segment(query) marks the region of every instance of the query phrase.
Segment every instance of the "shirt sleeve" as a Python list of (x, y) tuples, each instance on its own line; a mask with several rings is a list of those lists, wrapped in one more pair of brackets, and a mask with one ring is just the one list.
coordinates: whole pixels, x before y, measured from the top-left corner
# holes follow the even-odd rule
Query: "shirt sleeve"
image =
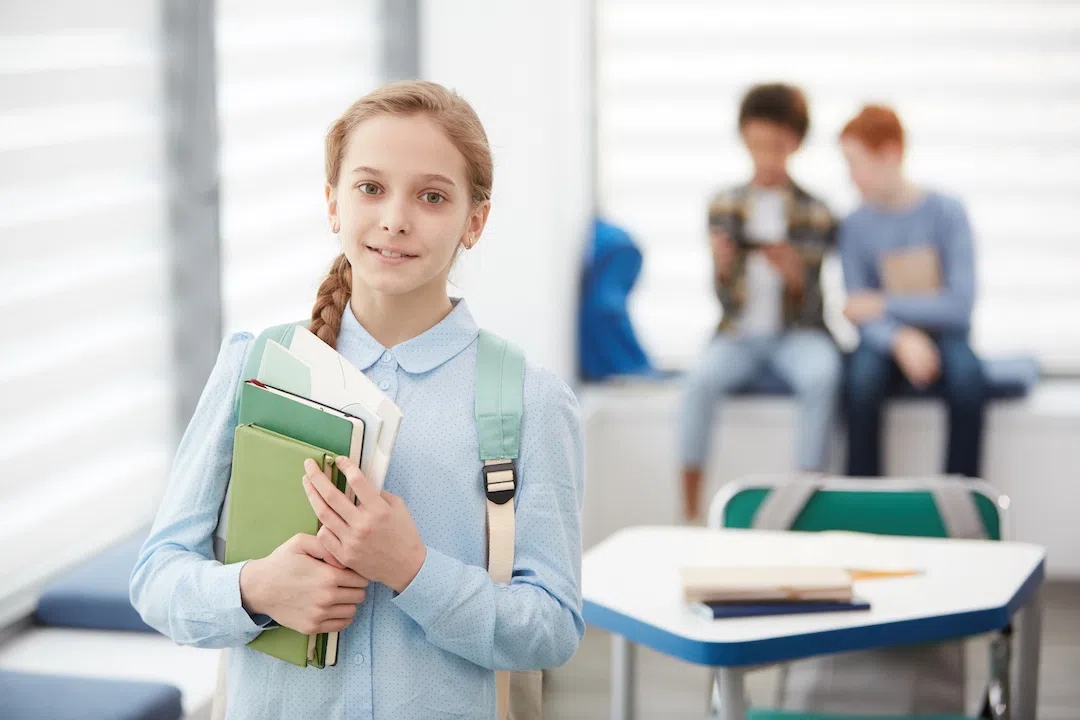
[(888, 316), (901, 323), (931, 330), (963, 329), (969, 326), (974, 303), (975, 289), (974, 246), (971, 228), (964, 207), (958, 202), (950, 202), (945, 208), (937, 230), (943, 276), (943, 287), (939, 293), (902, 295), (894, 294), (886, 297), (886, 311)]
[(252, 335), (243, 332), (226, 339), (176, 453), (165, 494), (154, 523), (133, 570), (130, 587), (131, 602), (145, 622), (177, 643), (202, 647), (236, 647), (251, 641), (272, 621), (264, 615), (253, 619), (242, 606), (239, 579), (244, 563), (225, 565), (213, 559), (212, 540), (229, 480), (236, 423), (235, 398)]
[[(725, 312), (730, 312), (735, 306), (733, 291), (734, 278), (737, 273), (737, 267), (742, 261), (743, 250), (739, 242), (736, 218), (738, 204), (732, 191), (724, 191), (715, 195), (710, 201), (707, 213), (707, 225), (709, 236), (708, 244), (710, 257), (714, 265), (713, 275), (715, 292)], [(727, 275), (721, 278), (712, 250), (711, 234), (715, 232), (726, 233), (735, 245), (735, 257)]]
[[(849, 217), (840, 224), (837, 233), (838, 243), (846, 289), (849, 294), (861, 291), (880, 291), (880, 286), (871, 255), (867, 250), (871, 239), (863, 237)], [(883, 317), (859, 324), (859, 333), (862, 341), (882, 353), (890, 354), (895, 334), (902, 325), (887, 312)]]
[(480, 666), (496, 670), (543, 669), (562, 665), (573, 655), (584, 632), (580, 583), (581, 547), (580, 520), (582, 503), (584, 465), (582, 425), (579, 407), (571, 391), (553, 375), (529, 366), (527, 370), (515, 518), (516, 536), (513, 574), (509, 585), (494, 584), (485, 568), (468, 565), (429, 546), (424, 564), (413, 582), (392, 601), (422, 627), (427, 640)]

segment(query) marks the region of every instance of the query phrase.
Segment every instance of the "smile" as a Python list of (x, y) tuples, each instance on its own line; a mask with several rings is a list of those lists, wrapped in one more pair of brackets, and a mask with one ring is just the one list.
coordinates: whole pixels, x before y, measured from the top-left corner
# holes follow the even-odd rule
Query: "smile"
[(410, 259), (414, 259), (418, 256), (408, 254), (393, 250), (376, 248), (371, 246), (364, 246), (370, 251), (378, 256), (380, 260), (391, 260), (404, 261)]

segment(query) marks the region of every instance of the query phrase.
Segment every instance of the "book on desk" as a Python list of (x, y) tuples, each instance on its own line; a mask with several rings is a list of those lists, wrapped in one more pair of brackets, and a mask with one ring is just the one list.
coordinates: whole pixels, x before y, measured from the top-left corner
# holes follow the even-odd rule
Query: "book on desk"
[(695, 613), (710, 619), (717, 619), (796, 614), (869, 610), (869, 603), (855, 596), (852, 576), (846, 569), (829, 567), (707, 567), (685, 567), (681, 569), (683, 599)]

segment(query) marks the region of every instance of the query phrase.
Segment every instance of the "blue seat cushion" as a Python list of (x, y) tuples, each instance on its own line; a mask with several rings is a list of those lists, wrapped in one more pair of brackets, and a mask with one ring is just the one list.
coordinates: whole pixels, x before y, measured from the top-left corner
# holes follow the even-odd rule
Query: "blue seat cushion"
[[(1026, 356), (984, 357), (982, 361), (988, 384), (988, 400), (1024, 397), (1029, 393), (1039, 379), (1039, 365), (1033, 357)], [(740, 395), (763, 395), (784, 396), (793, 394), (792, 388), (769, 368), (765, 367), (751, 381), (735, 392)], [(917, 390), (905, 379), (901, 377), (890, 387), (889, 395), (893, 397), (935, 397), (940, 395), (940, 388), (933, 386), (926, 390)]]
[(40, 599), (35, 614), (36, 623), (47, 626), (94, 629), (154, 632), (141, 618), (131, 604), (129, 597), (129, 579), (147, 532), (143, 531), (97, 555), (60, 578), (46, 590)]
[(181, 691), (176, 687), (161, 683), (61, 676), (5, 671), (0, 671), (0, 718), (7, 720), (159, 720), (179, 720), (182, 716)]
[(747, 715), (747, 720), (971, 720), (967, 717), (938, 715), (927, 716), (867, 715), (851, 715), (806, 713), (795, 711), (760, 709), (750, 709)]

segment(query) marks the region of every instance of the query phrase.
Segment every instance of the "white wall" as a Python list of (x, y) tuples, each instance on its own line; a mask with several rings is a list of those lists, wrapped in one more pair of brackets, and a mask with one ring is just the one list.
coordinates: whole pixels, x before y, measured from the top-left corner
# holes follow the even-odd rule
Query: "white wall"
[(521, 344), (530, 358), (572, 381), (576, 363), (576, 313), (580, 259), (592, 206), (589, 136), (589, 52), (591, 32), (588, 3), (565, 0), (529, 5), (527, 14), (519, 4), (485, 0), (465, 0), (458, 2), (426, 2), (422, 4), (421, 65), (423, 77), (454, 88), (474, 106), (488, 134), (495, 160), (493, 207), (488, 227), (477, 247), (462, 257), (452, 276), (480, 324)]

